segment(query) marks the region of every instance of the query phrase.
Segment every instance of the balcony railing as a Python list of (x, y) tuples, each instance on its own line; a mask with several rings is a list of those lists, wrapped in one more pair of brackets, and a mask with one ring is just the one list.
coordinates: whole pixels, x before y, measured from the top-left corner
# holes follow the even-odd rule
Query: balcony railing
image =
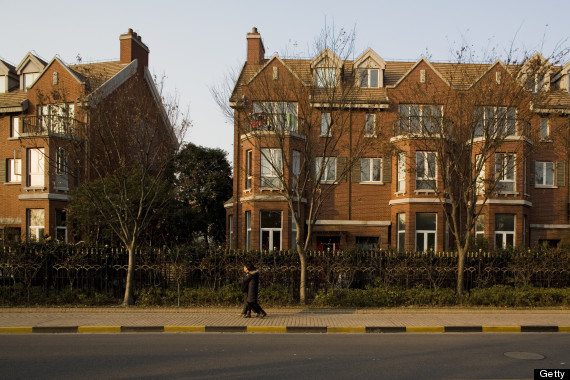
[(293, 132), (298, 132), (298, 125), (299, 121), (297, 116), (293, 114), (277, 114), (255, 113), (249, 114), (249, 131), (279, 131), (283, 130)]
[(24, 137), (34, 137), (57, 136), (77, 137), (77, 127), (82, 123), (71, 117), (55, 115), (47, 115), (37, 116), (25, 116), (21, 118), (21, 128), (20, 135)]

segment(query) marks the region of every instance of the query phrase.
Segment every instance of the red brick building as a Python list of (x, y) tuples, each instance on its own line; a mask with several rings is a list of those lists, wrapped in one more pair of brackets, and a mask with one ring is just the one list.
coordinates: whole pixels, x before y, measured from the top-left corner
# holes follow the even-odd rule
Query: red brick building
[[(448, 168), (442, 168), (436, 159), (433, 134), (428, 137), (420, 131), (441, 128), (449, 120), (457, 123), (457, 134), (462, 127), (471, 125), (472, 162), (476, 162), (482, 151), (488, 156), (477, 177), (477, 203), (483, 205), (472, 233), (478, 238), (485, 238), (490, 247), (552, 245), (568, 242), (569, 233), (568, 138), (570, 106), (570, 63), (563, 66), (553, 65), (538, 54), (517, 65), (507, 65), (499, 61), (490, 64), (438, 63), (422, 58), (416, 62), (385, 61), (370, 48), (354, 60), (342, 59), (327, 48), (312, 59), (283, 59), (276, 55), (266, 59), (261, 36), (255, 27), (247, 36), (247, 58), (230, 99), (235, 114), (234, 133), (234, 170), (233, 197), (226, 203), (228, 247), (242, 249), (294, 249), (295, 226), (287, 199), (308, 199), (308, 193), (285, 197), (283, 191), (295, 191), (295, 182), (312, 176), (325, 164), (326, 168), (316, 187), (330, 190), (315, 221), (310, 245), (311, 249), (388, 248), (407, 250), (441, 250), (454, 249), (445, 215), (451, 213), (450, 207), (441, 207), (450, 197), (433, 190), (442, 187)], [(303, 164), (308, 145), (321, 149), (334, 137), (336, 142), (325, 159), (314, 153), (311, 163)], [(309, 203), (302, 201), (299, 212), (306, 230)], [(485, 152), (486, 142), (502, 133), (498, 146)], [(327, 103), (326, 96), (337, 92), (336, 100)], [(321, 123), (320, 133), (306, 126)]]
[[(120, 60), (109, 62), (66, 64), (56, 56), (49, 63), (29, 52), (16, 67), (0, 60), (0, 241), (41, 240), (48, 236), (65, 242), (69, 239), (66, 211), (70, 191), (82, 181), (91, 177), (87, 161), (69, 157), (70, 141), (80, 141), (86, 154), (93, 155), (98, 151), (90, 136), (97, 128), (90, 120), (94, 111), (102, 111), (109, 103), (128, 96), (151, 99), (156, 112), (164, 116), (159, 124), (152, 126), (171, 134), (171, 128), (148, 68), (149, 49), (131, 29), (120, 37)], [(133, 125), (124, 125), (125, 131), (135, 132)]]

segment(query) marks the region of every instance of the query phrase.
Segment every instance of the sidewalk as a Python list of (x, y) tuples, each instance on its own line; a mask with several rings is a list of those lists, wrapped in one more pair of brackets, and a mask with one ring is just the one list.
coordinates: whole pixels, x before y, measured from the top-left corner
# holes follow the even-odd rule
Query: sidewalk
[(490, 309), (468, 308), (410, 308), (382, 309), (311, 309), (298, 307), (284, 308), (267, 308), (268, 317), (245, 319), (239, 315), (240, 308), (218, 308), (214, 307), (196, 308), (114, 308), (0, 308), (0, 334), (11, 333), (50, 333), (63, 332), (67, 333), (157, 332), (315, 332), (323, 333), (346, 332), (353, 333), (416, 332), (570, 332), (570, 309)]

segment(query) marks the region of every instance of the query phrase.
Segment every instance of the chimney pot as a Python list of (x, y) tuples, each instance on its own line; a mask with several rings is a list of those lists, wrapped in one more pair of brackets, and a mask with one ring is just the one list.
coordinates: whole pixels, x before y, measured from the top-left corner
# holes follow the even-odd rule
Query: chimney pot
[(264, 59), (265, 49), (260, 35), (257, 28), (253, 26), (252, 33), (247, 33), (247, 63), (252, 64), (259, 65)]

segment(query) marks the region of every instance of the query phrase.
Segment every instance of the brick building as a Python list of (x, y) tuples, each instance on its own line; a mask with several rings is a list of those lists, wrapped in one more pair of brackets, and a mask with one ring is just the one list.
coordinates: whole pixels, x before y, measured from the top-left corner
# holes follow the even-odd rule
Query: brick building
[[(170, 134), (171, 128), (148, 68), (149, 49), (138, 35), (130, 29), (127, 33), (120, 36), (120, 60), (108, 62), (67, 64), (56, 56), (49, 63), (29, 52), (16, 67), (0, 60), (0, 241), (41, 240), (46, 236), (62, 241), (69, 240), (66, 210), (70, 190), (86, 179), (93, 179), (92, 171), (102, 169), (92, 167), (94, 162), (104, 163), (92, 159), (99, 151), (93, 137), (99, 127), (92, 122), (95, 113), (105, 113), (110, 104), (126, 98), (149, 99), (150, 107), (161, 116), (160, 122), (152, 126)], [(71, 157), (71, 146), (82, 146), (83, 158)], [(136, 125), (124, 125), (125, 133), (135, 133)]]
[[(298, 183), (319, 174), (314, 187), (326, 194), (314, 223), (310, 249), (389, 248), (408, 250), (446, 250), (454, 247), (447, 219), (453, 212), (448, 204), (451, 195), (441, 192), (444, 181), (460, 181), (449, 177), (454, 157), (441, 168), (434, 130), (471, 131), (466, 141), (444, 149), (456, 149), (459, 155), (463, 145), (470, 145), (469, 171), (478, 170), (477, 189), (473, 199), (480, 207), (473, 219), (473, 236), (484, 239), (490, 247), (552, 245), (567, 242), (569, 233), (568, 138), (570, 103), (569, 63), (562, 66), (551, 64), (538, 53), (517, 65), (507, 65), (500, 61), (488, 64), (438, 63), (422, 58), (415, 62), (385, 61), (370, 48), (355, 59), (343, 59), (327, 48), (311, 59), (283, 59), (276, 55), (266, 58), (261, 36), (255, 27), (247, 36), (247, 58), (230, 99), (234, 114), (234, 170), (233, 197), (226, 202), (228, 247), (243, 249), (292, 249), (297, 228), (288, 203), (295, 204), (304, 231), (310, 221), (310, 187), (305, 187), (297, 194)], [(328, 151), (326, 146), (332, 140), (336, 141)], [(491, 141), (499, 142), (488, 150)]]

